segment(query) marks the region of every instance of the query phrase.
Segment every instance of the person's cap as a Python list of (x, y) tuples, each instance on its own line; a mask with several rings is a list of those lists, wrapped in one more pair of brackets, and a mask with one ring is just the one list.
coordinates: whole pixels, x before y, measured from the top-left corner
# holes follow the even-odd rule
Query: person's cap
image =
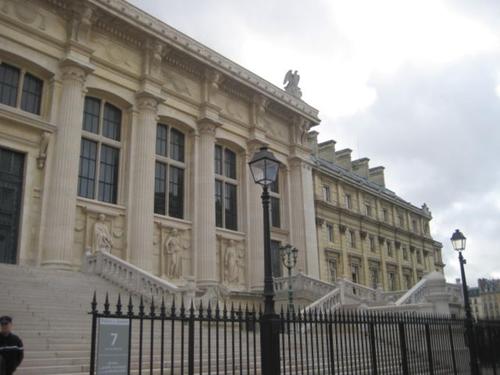
[(0, 319), (0, 324), (7, 324), (12, 322), (12, 318), (9, 316), (1, 316)]

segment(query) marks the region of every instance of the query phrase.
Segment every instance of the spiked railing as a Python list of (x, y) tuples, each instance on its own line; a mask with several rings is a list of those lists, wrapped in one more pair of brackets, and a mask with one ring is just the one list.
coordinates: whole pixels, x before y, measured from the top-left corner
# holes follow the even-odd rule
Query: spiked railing
[[(402, 314), (367, 311), (354, 311), (293, 308), (279, 313), (280, 330), (279, 357), (282, 375), (303, 374), (466, 374), (468, 367), (468, 348), (464, 339), (464, 320), (428, 314)], [(127, 313), (123, 313), (122, 299), (119, 295), (113, 312), (108, 294), (104, 296), (103, 310), (99, 310), (95, 293), (91, 302), (92, 328), (90, 374), (95, 374), (104, 362), (96, 361), (98, 354), (96, 350), (100, 319), (105, 318), (129, 321), (128, 373), (169, 374), (261, 374), (260, 327), (262, 316), (260, 307), (222, 305), (185, 303), (184, 298), (172, 299), (170, 307), (166, 306), (164, 298), (151, 300), (146, 304), (140, 297), (137, 310), (134, 305), (135, 298), (129, 297)], [(481, 358), (483, 366), (487, 366), (491, 369), (499, 364), (494, 349), (500, 346), (500, 322), (479, 322), (476, 328), (477, 339), (484, 351)]]

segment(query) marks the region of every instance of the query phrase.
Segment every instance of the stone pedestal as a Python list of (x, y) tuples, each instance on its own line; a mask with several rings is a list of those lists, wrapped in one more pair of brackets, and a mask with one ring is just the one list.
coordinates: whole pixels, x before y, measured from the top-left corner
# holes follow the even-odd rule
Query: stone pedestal
[(53, 149), (50, 181), (47, 187), (47, 193), (45, 226), (42, 249), (42, 266), (68, 270), (72, 265), (73, 257), (73, 249), (78, 173), (84, 102), (84, 95), (83, 91), (86, 75), (90, 70), (89, 66), (82, 65), (70, 60), (66, 60), (61, 63), (61, 92), (57, 117), (57, 129)]
[(151, 95), (143, 93), (137, 95), (137, 105), (138, 111), (132, 131), (134, 141), (133, 146), (132, 170), (134, 178), (132, 182), (130, 205), (130, 210), (128, 216), (130, 262), (148, 272), (153, 272), (153, 264), (154, 194), (155, 160), (155, 151), (158, 99)]

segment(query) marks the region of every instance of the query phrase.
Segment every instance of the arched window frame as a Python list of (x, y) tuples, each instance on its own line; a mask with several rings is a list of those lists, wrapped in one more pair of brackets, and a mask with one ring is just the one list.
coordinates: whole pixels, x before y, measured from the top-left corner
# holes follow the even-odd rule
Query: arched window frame
[[(154, 213), (161, 215), (180, 219), (184, 219), (186, 206), (185, 201), (186, 177), (186, 153), (187, 139), (186, 132), (178, 127), (170, 124), (166, 121), (162, 121), (157, 124), (155, 151), (155, 196)], [(172, 134), (181, 135), (182, 143), (173, 143), (174, 135)], [(173, 191), (174, 185), (177, 185), (176, 196), (181, 198), (175, 199)], [(174, 151), (177, 147), (177, 150), (182, 149), (176, 157)], [(160, 198), (161, 193), (164, 197)], [(166, 138), (164, 136), (166, 131)]]
[[(33, 115), (42, 117), (43, 113), (44, 103), (46, 95), (45, 95), (47, 83), (40, 75), (21, 65), (0, 59), (0, 103)], [(8, 83), (6, 76), (8, 71), (15, 71), (17, 75), (16, 83)], [(6, 102), (6, 90), (9, 89), (5, 86), (11, 86), (11, 89), (16, 90), (14, 99), (12, 104), (12, 98)], [(38, 99), (34, 104), (33, 97), (38, 98)], [(32, 108), (35, 105), (36, 110)], [(27, 81), (29, 77), (31, 81)], [(38, 89), (35, 88), (39, 85)]]
[[(78, 184), (78, 196), (83, 198), (95, 200), (111, 204), (118, 204), (119, 196), (120, 167), (121, 163), (123, 143), (123, 124), (124, 112), (121, 107), (106, 99), (99, 96), (87, 95), (85, 99), (84, 111), (82, 125), (82, 130)], [(116, 110), (119, 115), (119, 127), (113, 128), (117, 123), (110, 118), (105, 118), (106, 114)], [(90, 107), (98, 101), (99, 103), (99, 112), (97, 117)], [(86, 171), (94, 163), (94, 174), (93, 179)], [(108, 172), (112, 173), (112, 183), (109, 182), (109, 176)], [(115, 138), (110, 134), (104, 133), (115, 131)], [(88, 127), (97, 126), (97, 130), (93, 131)], [(94, 160), (91, 158), (93, 150), (95, 150)], [(113, 160), (113, 164), (110, 163), (110, 156)], [(109, 195), (107, 189), (112, 189)], [(108, 181), (102, 179), (103, 175)], [(105, 128), (106, 124), (110, 127)]]
[[(216, 227), (236, 231), (238, 231), (239, 225), (238, 198), (240, 173), (238, 152), (232, 148), (222, 143), (217, 143), (215, 146), (214, 162), (215, 180), (215, 195)], [(230, 161), (234, 156), (234, 163)], [(232, 210), (227, 208), (232, 205)], [(234, 168), (234, 174), (233, 172), (231, 168)]]

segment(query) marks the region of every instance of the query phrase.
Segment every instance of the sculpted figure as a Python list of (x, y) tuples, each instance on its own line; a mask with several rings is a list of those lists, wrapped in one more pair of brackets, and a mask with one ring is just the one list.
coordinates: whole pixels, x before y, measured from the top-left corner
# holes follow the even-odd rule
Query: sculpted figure
[(165, 240), (163, 247), (164, 261), (162, 273), (165, 276), (172, 279), (179, 279), (182, 275), (182, 257), (183, 247), (180, 240), (177, 229), (173, 229), (170, 236)]
[(286, 73), (283, 84), (285, 85), (285, 91), (298, 98), (301, 98), (302, 94), (301, 90), (298, 86), (300, 80), (300, 76), (297, 71), (298, 70), (292, 71), (291, 69)]
[(112, 237), (110, 232), (105, 222), (105, 214), (99, 214), (98, 219), (94, 225), (93, 248), (93, 252), (101, 251), (106, 252), (111, 252), (112, 246)]
[(238, 251), (235, 245), (235, 240), (229, 240), (226, 247), (224, 257), (225, 275), (225, 279), (228, 284), (239, 284), (239, 278), (240, 274), (239, 269), (239, 262)]

